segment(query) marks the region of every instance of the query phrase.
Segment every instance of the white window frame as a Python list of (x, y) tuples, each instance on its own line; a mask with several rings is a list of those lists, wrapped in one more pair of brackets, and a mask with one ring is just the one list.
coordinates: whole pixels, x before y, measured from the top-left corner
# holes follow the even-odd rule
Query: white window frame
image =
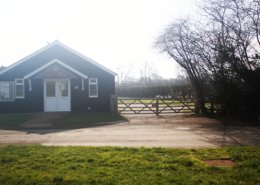
[[(15, 94), (14, 85), (14, 81), (0, 81), (0, 85), (2, 82), (2, 84), (9, 83), (10, 85), (10, 82), (13, 87), (13, 99), (11, 100), (2, 100), (0, 96), (0, 102), (11, 102), (15, 101), (15, 96), (14, 92)], [(3, 90), (0, 90), (0, 93), (3, 93), (5, 93), (1, 91)], [(0, 87), (1, 88), (1, 84)]]
[[(97, 98), (98, 96), (98, 79), (96, 78), (89, 78), (89, 97), (92, 98)], [(90, 85), (96, 85), (97, 89), (97, 95), (90, 95)], [(94, 79), (97, 81), (94, 83), (90, 81), (93, 80)]]
[[(15, 98), (18, 99), (25, 98), (25, 92), (24, 83), (24, 79), (22, 78), (18, 78), (16, 79), (15, 80)], [(18, 85), (22, 85), (23, 87), (23, 96), (17, 96), (16, 92), (17, 86)], [(22, 80), (22, 83), (18, 83), (17, 80)]]

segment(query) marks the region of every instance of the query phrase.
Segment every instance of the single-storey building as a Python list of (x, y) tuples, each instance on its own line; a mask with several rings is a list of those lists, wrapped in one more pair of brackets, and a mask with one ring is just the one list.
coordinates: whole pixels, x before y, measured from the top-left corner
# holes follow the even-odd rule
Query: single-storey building
[(0, 113), (44, 112), (67, 111), (83, 111), (88, 110), (109, 111), (110, 107), (110, 94), (115, 94), (115, 77), (117, 74), (89, 58), (72, 49), (56, 40), (52, 43), (11, 65), (0, 72)]

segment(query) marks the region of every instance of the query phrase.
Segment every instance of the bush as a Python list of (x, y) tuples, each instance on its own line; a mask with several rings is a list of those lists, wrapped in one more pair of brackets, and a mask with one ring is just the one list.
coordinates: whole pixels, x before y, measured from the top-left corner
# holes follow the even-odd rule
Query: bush
[[(141, 98), (153, 98), (157, 95), (160, 95), (166, 98), (168, 97), (169, 98), (173, 97), (178, 98), (183, 98), (187, 97), (188, 98), (195, 97), (195, 92), (194, 88), (190, 85), (170, 85), (168, 86), (150, 86), (124, 87), (116, 87), (116, 94), (118, 97), (122, 97)], [(207, 83), (205, 86), (205, 94), (206, 94), (210, 95), (213, 91), (211, 87)]]

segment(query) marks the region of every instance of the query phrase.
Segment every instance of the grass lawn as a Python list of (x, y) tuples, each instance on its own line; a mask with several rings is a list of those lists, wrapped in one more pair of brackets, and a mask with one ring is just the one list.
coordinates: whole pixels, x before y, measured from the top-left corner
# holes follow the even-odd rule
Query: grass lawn
[(32, 116), (28, 115), (12, 114), (0, 114), (0, 126), (10, 126), (20, 124), (32, 118)]
[[(0, 147), (0, 184), (259, 184), (260, 180), (260, 147), (253, 146), (247, 147), (226, 147), (215, 149), (192, 150), (182, 149), (156, 148), (141, 148), (99, 147), (62, 147), (34, 145), (28, 146), (20, 146), (8, 145), (10, 146)], [(229, 159), (237, 163), (233, 166), (227, 167), (208, 166), (202, 161), (212, 159)]]
[(112, 113), (106, 112), (71, 112), (66, 115), (60, 120), (55, 123), (56, 125), (60, 124), (65, 125), (71, 125), (86, 124), (90, 124), (94, 123), (103, 122), (115, 121), (124, 119), (125, 118), (121, 115), (113, 115)]

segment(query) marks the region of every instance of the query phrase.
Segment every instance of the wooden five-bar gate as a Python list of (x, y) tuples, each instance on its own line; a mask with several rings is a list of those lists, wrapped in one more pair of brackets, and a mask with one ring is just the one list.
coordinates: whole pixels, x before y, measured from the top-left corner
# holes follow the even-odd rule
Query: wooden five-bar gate
[(161, 97), (153, 98), (119, 98), (118, 99), (116, 95), (111, 95), (110, 98), (110, 110), (115, 114), (154, 114), (158, 115), (161, 114), (182, 113), (190, 113), (195, 112), (195, 100), (192, 98), (159, 98)]

